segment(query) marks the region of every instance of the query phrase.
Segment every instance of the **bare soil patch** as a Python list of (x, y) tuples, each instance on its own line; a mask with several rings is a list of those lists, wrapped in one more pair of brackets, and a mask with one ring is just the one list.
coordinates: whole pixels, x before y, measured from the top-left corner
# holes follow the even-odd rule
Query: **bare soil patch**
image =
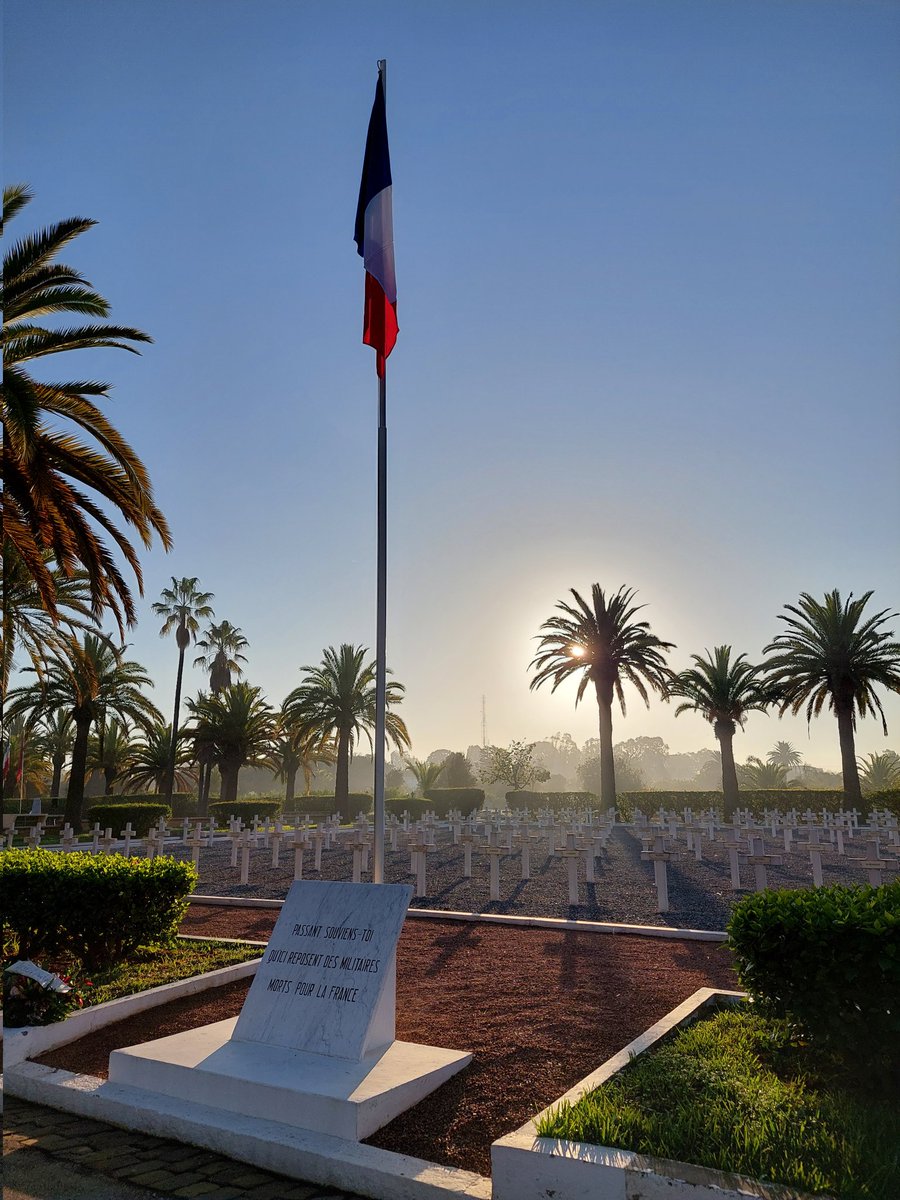
[[(490, 1174), (490, 1142), (515, 1129), (701, 986), (737, 987), (728, 951), (714, 943), (416, 919), (406, 922), (398, 948), (397, 1037), (474, 1052), (471, 1066), (368, 1140), (372, 1144), (446, 1165)], [(41, 1063), (105, 1077), (111, 1050), (238, 1014), (249, 984), (243, 981), (137, 1015), (41, 1058)], [(267, 939), (279, 912), (192, 905), (182, 927), (184, 933)]]

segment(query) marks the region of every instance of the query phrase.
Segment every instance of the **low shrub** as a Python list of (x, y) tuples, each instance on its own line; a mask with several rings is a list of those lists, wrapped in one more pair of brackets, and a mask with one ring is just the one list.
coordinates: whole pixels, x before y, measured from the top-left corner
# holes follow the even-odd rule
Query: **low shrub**
[(900, 1071), (900, 881), (878, 887), (859, 885), (797, 890), (768, 890), (745, 897), (735, 905), (728, 926), (729, 941), (741, 983), (765, 1011), (793, 1020), (811, 1041), (824, 1045), (846, 1062), (866, 1062), (877, 1070)]
[(385, 816), (395, 816), (402, 819), (404, 812), (408, 812), (412, 820), (417, 820), (422, 817), (427, 809), (432, 806), (420, 797), (409, 795), (385, 798)]
[(136, 836), (145, 837), (152, 827), (156, 825), (161, 817), (169, 818), (172, 814), (171, 808), (154, 796), (153, 800), (143, 801), (135, 799), (121, 800), (107, 800), (102, 803), (91, 805), (88, 810), (88, 820), (90, 824), (99, 823), (101, 830), (111, 828), (114, 836), (119, 836), (129, 821)]
[(527, 809), (534, 811), (541, 809), (562, 810), (597, 809), (599, 802), (596, 794), (586, 791), (564, 792), (540, 792), (525, 790), (508, 791), (505, 796), (508, 807), (512, 809)]
[(461, 812), (464, 817), (476, 812), (483, 807), (485, 799), (484, 789), (474, 788), (461, 788), (435, 788), (427, 790), (425, 794), (427, 805), (438, 817), (446, 817), (450, 811), (456, 810)]
[(290, 807), (291, 815), (295, 812), (312, 816), (327, 817), (339, 811), (342, 823), (354, 820), (360, 811), (367, 813), (372, 810), (373, 798), (369, 793), (354, 793), (350, 792), (346, 805), (338, 807), (334, 794), (318, 793), (297, 797)]
[(900, 789), (893, 789), (879, 792), (863, 795), (863, 805), (867, 814), (873, 810), (888, 811), (900, 818)]
[[(799, 787), (764, 790), (739, 790), (739, 808), (749, 810), (754, 817), (761, 817), (765, 810), (797, 811), (832, 812), (853, 808), (845, 799), (842, 789), (812, 789)], [(617, 796), (617, 809), (621, 820), (631, 821), (636, 809), (649, 815), (661, 808), (680, 812), (687, 807), (696, 812), (714, 808), (721, 816), (724, 804), (722, 791), (690, 791), (646, 790), (638, 792), (620, 792)], [(900, 791), (895, 790), (864, 796), (861, 808), (864, 818), (873, 809), (886, 809), (900, 816)]]
[(0, 855), (0, 887), (3, 897), (4, 953), (32, 959), (67, 952), (76, 955), (90, 971), (112, 964), (140, 945), (164, 942), (174, 936), (187, 906), (187, 898), (198, 879), (193, 864), (161, 856), (150, 859), (125, 858), (120, 855), (94, 856), (78, 852), (62, 853), (46, 850), (13, 850)]
[(225, 825), (231, 817), (236, 817), (246, 824), (251, 823), (257, 816), (261, 819), (272, 818), (279, 813), (281, 806), (281, 800), (257, 799), (242, 799), (233, 801), (214, 801), (209, 803), (208, 808), (209, 816), (215, 820), (217, 824)]

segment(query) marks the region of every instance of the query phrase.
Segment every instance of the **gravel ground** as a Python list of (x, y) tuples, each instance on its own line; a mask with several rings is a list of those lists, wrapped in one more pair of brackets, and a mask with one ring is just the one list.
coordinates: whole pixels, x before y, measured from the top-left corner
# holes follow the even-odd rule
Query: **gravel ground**
[[(427, 896), (414, 898), (410, 907), (455, 911), (511, 914), (662, 925), (675, 928), (724, 929), (733, 903), (744, 893), (731, 890), (728, 853), (723, 847), (703, 840), (704, 861), (697, 862), (681, 841), (668, 864), (670, 912), (658, 914), (652, 863), (640, 862), (641, 842), (626, 828), (616, 827), (606, 849), (596, 860), (594, 884), (585, 884), (583, 862), (579, 866), (581, 904), (568, 904), (568, 868), (564, 858), (547, 855), (543, 846), (531, 853), (531, 879), (523, 882), (518, 851), (500, 858), (500, 902), (490, 902), (488, 856), (474, 851), (472, 879), (463, 878), (463, 849), (453, 845), (449, 832), (438, 831), (436, 849), (429, 852), (427, 862)], [(198, 894), (283, 899), (293, 879), (293, 850), (283, 845), (280, 868), (271, 868), (271, 849), (251, 850), (248, 885), (239, 884), (240, 869), (230, 866), (230, 841), (201, 851)], [(766, 852), (781, 855), (783, 865), (768, 867), (769, 887), (809, 887), (812, 881), (809, 857), (805, 850), (784, 855), (782, 839), (766, 838)], [(865, 856), (862, 842), (847, 841), (843, 860), (829, 847), (823, 847), (823, 883), (865, 883), (866, 872), (856, 864)], [(312, 851), (304, 855), (304, 877), (337, 880), (352, 878), (352, 851), (335, 849), (323, 852), (321, 874), (314, 873)], [(414, 883), (408, 852), (386, 850), (385, 881)], [(741, 880), (744, 890), (753, 889), (753, 867), (741, 865)], [(190, 858), (188, 848), (174, 844), (166, 850), (179, 858)]]

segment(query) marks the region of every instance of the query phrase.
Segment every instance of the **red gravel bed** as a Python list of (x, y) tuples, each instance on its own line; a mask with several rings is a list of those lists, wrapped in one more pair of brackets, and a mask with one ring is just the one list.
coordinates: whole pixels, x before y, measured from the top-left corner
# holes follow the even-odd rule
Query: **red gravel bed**
[[(398, 950), (396, 1033), (399, 1038), (474, 1052), (473, 1063), (432, 1095), (368, 1139), (371, 1144), (446, 1165), (490, 1174), (490, 1142), (516, 1129), (701, 986), (737, 987), (728, 951), (716, 943), (416, 919), (405, 923)], [(140, 1014), (42, 1057), (39, 1062), (104, 1077), (110, 1050), (238, 1014), (249, 983), (241, 982)], [(279, 911), (192, 906), (183, 925), (184, 933), (267, 939)]]

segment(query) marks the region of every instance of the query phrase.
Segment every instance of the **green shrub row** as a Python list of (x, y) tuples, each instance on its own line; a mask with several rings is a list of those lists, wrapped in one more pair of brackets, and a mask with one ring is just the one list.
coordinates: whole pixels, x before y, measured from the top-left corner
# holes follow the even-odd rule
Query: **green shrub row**
[(734, 907), (728, 926), (729, 941), (741, 983), (761, 1006), (774, 1015), (793, 1019), (810, 1039), (824, 1045), (849, 1063), (863, 1059), (877, 1069), (900, 1070), (900, 880), (880, 887), (861, 885), (792, 890), (766, 890), (744, 898)]
[(69, 952), (77, 956), (90, 972), (114, 964), (138, 946), (167, 941), (175, 934), (198, 876), (192, 864), (161, 856), (151, 859), (125, 858), (120, 855), (93, 856), (79, 852), (62, 853), (46, 850), (13, 850), (0, 854), (0, 890), (3, 902), (4, 958), (11, 954), (27, 960)]
[(226, 825), (231, 817), (236, 817), (246, 824), (250, 824), (257, 816), (262, 820), (273, 817), (278, 814), (281, 808), (281, 801), (257, 798), (231, 801), (214, 801), (209, 803), (208, 810), (210, 817), (215, 819), (217, 825)]
[(534, 811), (540, 809), (549, 809), (553, 810), (598, 808), (598, 797), (593, 793), (585, 791), (561, 792), (540, 792), (525, 790), (514, 790), (506, 793), (505, 798), (510, 809), (528, 809)]
[(119, 836), (129, 821), (133, 831), (138, 837), (145, 837), (153, 826), (157, 825), (160, 817), (169, 818), (172, 814), (171, 808), (155, 796), (150, 800), (129, 799), (125, 800), (107, 800), (102, 803), (91, 805), (88, 810), (88, 824), (99, 823), (101, 830), (111, 828), (114, 836)]
[(484, 789), (474, 788), (461, 788), (437, 788), (429, 789), (424, 793), (429, 807), (439, 817), (446, 817), (453, 809), (461, 812), (463, 816), (468, 816), (483, 807), (485, 799)]
[[(843, 791), (839, 789), (784, 789), (739, 791), (739, 809), (749, 809), (753, 816), (761, 817), (766, 809), (786, 811), (794, 809), (801, 813), (806, 810), (836, 812), (847, 807)], [(649, 815), (661, 808), (678, 812), (690, 807), (697, 814), (700, 810), (713, 809), (723, 813), (723, 795), (721, 791), (652, 791), (622, 792), (617, 795), (617, 810), (621, 820), (632, 821), (635, 810), (640, 810)], [(900, 792), (886, 792), (863, 797), (861, 811), (865, 816), (873, 809), (888, 809), (893, 812), (900, 799)]]
[(360, 812), (368, 813), (372, 810), (373, 798), (369, 793), (354, 793), (350, 792), (346, 805), (338, 807), (334, 794), (318, 793), (296, 797), (291, 806), (291, 813), (297, 812), (312, 816), (327, 817), (339, 811), (342, 822), (353, 821)]

